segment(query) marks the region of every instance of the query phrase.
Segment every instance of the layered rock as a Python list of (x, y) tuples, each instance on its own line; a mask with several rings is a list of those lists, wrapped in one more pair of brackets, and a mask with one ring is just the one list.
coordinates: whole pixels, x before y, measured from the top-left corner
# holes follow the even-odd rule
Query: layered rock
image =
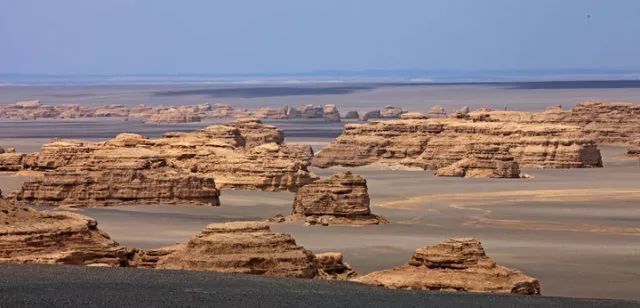
[(370, 201), (368, 193), (366, 180), (360, 176), (347, 172), (336, 172), (329, 178), (319, 180), (301, 187), (296, 193), (294, 200), (291, 219), (296, 220), (304, 220), (311, 224), (320, 224), (324, 225), (339, 224), (348, 224), (357, 225), (386, 223), (385, 219), (371, 213), (370, 208)]
[(323, 117), (326, 121), (331, 122), (340, 122), (340, 114), (335, 104), (325, 104), (323, 108)]
[(364, 121), (365, 122), (369, 120), (370, 119), (377, 119), (381, 117), (380, 110), (371, 110), (373, 111), (362, 112), (358, 112), (360, 121)]
[(128, 260), (134, 252), (120, 246), (105, 233), (97, 228), (97, 222), (93, 219), (73, 213), (56, 211), (41, 211), (10, 205), (0, 199), (0, 263), (22, 263), (64, 264), (98, 266), (128, 266)]
[(9, 148), (5, 149), (0, 146), (0, 171), (19, 171), (22, 167), (21, 163), (24, 156), (24, 154), (16, 153), (15, 148)]
[(151, 124), (184, 123), (197, 122), (201, 122), (201, 116), (192, 111), (181, 110), (177, 108), (170, 108), (170, 109), (159, 111), (159, 112), (148, 117), (144, 123)]
[(318, 276), (318, 266), (315, 257), (311, 252), (296, 244), (294, 239), (290, 235), (272, 232), (266, 222), (232, 222), (228, 223), (210, 224), (199, 234), (185, 244), (172, 248), (173, 252), (165, 256), (161, 256), (155, 267), (161, 269), (172, 269), (229, 272), (285, 277), (312, 278)]
[(398, 118), (403, 114), (407, 112), (408, 111), (401, 109), (403, 108), (388, 105), (380, 109), (380, 117), (383, 118)]
[[(496, 163), (484, 164), (482, 168), (501, 168), (505, 167), (509, 170), (516, 170), (515, 166), (509, 167), (497, 161), (510, 161), (505, 155), (507, 151), (521, 167), (556, 168), (569, 168), (598, 167), (602, 166), (601, 156), (594, 140), (584, 137), (579, 127), (553, 124), (542, 125), (538, 124), (503, 122), (477, 122), (459, 119), (402, 119), (362, 124), (347, 124), (342, 134), (328, 146), (317, 154), (313, 161), (313, 166), (326, 167), (339, 165), (346, 166), (359, 166), (372, 164), (417, 167), (427, 170), (435, 170), (452, 165), (462, 160), (468, 162), (460, 162), (458, 167), (469, 166), (469, 160), (496, 161)], [(482, 173), (492, 175), (513, 174), (510, 172), (495, 171)], [(487, 152), (473, 153), (478, 149), (495, 149)]]
[(447, 114), (445, 110), (442, 106), (438, 105), (434, 106), (433, 106), (427, 111), (426, 116), (428, 118), (446, 118), (447, 116)]
[(570, 125), (580, 127), (585, 138), (589, 138), (599, 143), (626, 144), (640, 136), (640, 104), (612, 102), (583, 102), (571, 109), (565, 110), (558, 106), (550, 108), (543, 112), (537, 113), (510, 111), (493, 111), (483, 110), (475, 111), (469, 114), (474, 120), (545, 124), (555, 124)]
[(42, 172), (42, 176), (31, 182), (25, 183), (21, 192), (16, 195), (17, 201), (28, 204), (62, 204), (95, 206), (136, 203), (207, 204), (218, 205), (218, 188), (273, 191), (293, 191), (317, 178), (306, 169), (313, 154), (310, 146), (283, 144), (283, 132), (272, 126), (263, 124), (257, 120), (243, 120), (224, 125), (215, 125), (190, 133), (168, 133), (162, 138), (152, 140), (136, 134), (120, 134), (115, 138), (104, 142), (90, 143), (74, 141), (58, 141), (45, 145), (40, 152), (21, 156), (18, 163), (5, 161), (0, 155), (0, 166), (9, 165)]
[(465, 151), (467, 153), (464, 158), (448, 166), (438, 169), (435, 174), (439, 176), (466, 177), (495, 178), (520, 178), (520, 173), (519, 166), (512, 155), (509, 152), (507, 147), (501, 146), (479, 144), (477, 145), (469, 145)]
[(461, 239), (451, 239), (436, 245), (417, 249), (407, 264), (391, 269), (374, 272), (355, 279), (355, 281), (395, 289), (429, 290), (446, 291), (485, 292), (527, 294), (540, 294), (540, 286), (538, 280), (528, 276), (517, 270), (498, 265), (487, 256), (479, 241), (473, 239), (463, 238)]
[(317, 260), (318, 268), (318, 277), (322, 279), (329, 280), (349, 280), (354, 278), (358, 275), (352, 268), (349, 264), (343, 261), (343, 255), (338, 252), (328, 252), (324, 253), (320, 253), (315, 255)]

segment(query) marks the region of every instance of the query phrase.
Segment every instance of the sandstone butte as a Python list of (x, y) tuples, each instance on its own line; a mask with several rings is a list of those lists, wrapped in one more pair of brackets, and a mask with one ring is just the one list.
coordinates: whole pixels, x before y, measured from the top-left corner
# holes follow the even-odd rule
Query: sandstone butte
[(545, 112), (493, 111), (486, 110), (482, 111), (475, 111), (468, 114), (469, 118), (476, 121), (492, 121), (537, 124), (558, 124), (575, 126), (581, 128), (582, 136), (603, 144), (626, 144), (640, 137), (640, 104), (620, 102), (604, 102), (586, 101), (578, 104), (570, 109), (563, 109), (557, 106), (548, 108)]
[(347, 171), (348, 172), (336, 172), (329, 178), (317, 180), (298, 189), (295, 196), (293, 206), (292, 215), (287, 218), (290, 220), (301, 220), (310, 224), (333, 225), (363, 225), (387, 223), (386, 219), (371, 213), (370, 208), (370, 200), (368, 192), (366, 179), (360, 176)]
[(18, 263), (59, 264), (97, 266), (195, 270), (241, 273), (286, 277), (344, 280), (354, 277), (355, 273), (348, 264), (344, 263), (340, 253), (325, 253), (316, 255), (296, 244), (294, 239), (288, 234), (273, 233), (265, 222), (235, 222), (208, 225), (202, 232), (186, 243), (158, 249), (150, 250), (129, 249), (121, 246), (98, 228), (95, 220), (82, 215), (61, 211), (40, 211), (8, 204), (5, 200), (0, 199), (0, 263)]
[(602, 167), (602, 161), (600, 153), (594, 140), (584, 136), (579, 127), (559, 124), (551, 124), (508, 122), (489, 122), (447, 118), (431, 118), (429, 119), (404, 119), (356, 124), (347, 124), (342, 134), (313, 158), (312, 165), (323, 168), (334, 166), (360, 166), (372, 164), (397, 167), (415, 167), (427, 170), (436, 170), (437, 175), (476, 177), (503, 177), (514, 178), (519, 176), (519, 168), (525, 167), (548, 168), (569, 168)]
[(353, 280), (363, 283), (381, 286), (393, 289), (482, 292), (529, 294), (540, 294), (540, 286), (538, 280), (530, 277), (517, 270), (498, 265), (487, 256), (479, 241), (467, 238), (450, 239), (436, 245), (417, 249), (409, 261), (404, 265), (394, 268), (370, 273)]
[(75, 141), (56, 141), (43, 146), (40, 152), (29, 154), (0, 154), (0, 170), (30, 170), (39, 173), (34, 181), (25, 183), (22, 188), (14, 197), (16, 202), (23, 204), (91, 206), (134, 203), (218, 205), (219, 189), (231, 189), (277, 191), (294, 191), (318, 178), (306, 169), (313, 154), (310, 146), (284, 144), (282, 131), (273, 126), (263, 124), (257, 120), (241, 120), (224, 125), (214, 125), (191, 133), (168, 133), (158, 139), (149, 139), (137, 134), (121, 134), (113, 139), (103, 142), (90, 143)]

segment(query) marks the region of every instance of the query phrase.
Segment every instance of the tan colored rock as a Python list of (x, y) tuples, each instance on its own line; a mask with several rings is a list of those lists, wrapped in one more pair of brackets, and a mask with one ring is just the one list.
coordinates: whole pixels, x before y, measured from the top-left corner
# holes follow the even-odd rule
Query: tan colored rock
[(427, 117), (427, 116), (421, 113), (417, 112), (409, 112), (401, 114), (399, 118), (402, 119), (426, 119)]
[(426, 116), (428, 118), (446, 118), (447, 116), (447, 114), (445, 110), (442, 106), (438, 105), (434, 105), (436, 106), (433, 106), (427, 111)]
[(402, 109), (403, 108), (388, 105), (380, 109), (380, 117), (383, 118), (398, 118), (402, 115), (406, 113), (407, 113), (407, 111)]
[(381, 117), (380, 110), (371, 110), (373, 111), (362, 112), (358, 112), (360, 121), (364, 121), (365, 122), (369, 120), (370, 119), (377, 119)]
[(342, 253), (338, 252), (327, 252), (325, 253), (320, 253), (315, 255), (317, 259), (318, 269), (318, 277), (322, 279), (329, 280), (349, 280), (355, 278), (357, 274), (348, 263), (344, 262)]
[(311, 224), (320, 224), (324, 225), (337, 224), (350, 224), (357, 225), (386, 223), (385, 219), (371, 213), (370, 208), (370, 201), (368, 193), (366, 180), (360, 176), (349, 172), (335, 172), (330, 178), (318, 180), (314, 182), (301, 187), (296, 193), (293, 205), (292, 219), (303, 220)]
[(32, 209), (10, 205), (0, 199), (0, 263), (21, 263), (62, 264), (100, 266), (127, 266), (129, 258), (134, 252), (120, 246), (105, 233), (97, 229), (97, 223), (94, 219), (73, 213), (57, 211), (37, 211)]
[(164, 124), (181, 123), (200, 122), (202, 117), (196, 113), (199, 112), (199, 109), (193, 110), (181, 110), (177, 108), (170, 108), (168, 109), (159, 111), (158, 113), (153, 114), (146, 119), (144, 123), (151, 124)]
[(323, 118), (328, 122), (340, 122), (340, 113), (335, 104), (327, 104), (323, 106)]
[(254, 116), (259, 119), (287, 119), (288, 117), (288, 105), (287, 107), (286, 105), (279, 108), (263, 107), (260, 108), (255, 111)]
[(483, 178), (521, 178), (518, 164), (509, 152), (507, 147), (501, 146), (477, 144), (479, 145), (469, 145), (465, 151), (466, 153), (464, 158), (448, 166), (438, 169), (435, 174), (439, 176), (466, 177)]
[[(311, 163), (320, 168), (339, 165), (346, 166), (359, 166), (372, 164), (417, 167), (427, 170), (437, 170), (473, 156), (474, 149), (498, 147), (507, 151), (521, 167), (564, 168), (602, 167), (601, 155), (593, 139), (584, 137), (579, 127), (555, 124), (542, 125), (538, 124), (507, 122), (491, 122), (456, 119), (403, 119), (361, 124), (347, 124), (342, 134), (328, 146), (318, 153)], [(500, 161), (506, 157), (498, 151), (495, 157), (486, 156), (482, 159)], [(491, 172), (493, 176), (502, 172)]]
[(363, 283), (382, 286), (393, 289), (482, 292), (529, 294), (540, 294), (540, 286), (538, 280), (528, 276), (517, 270), (498, 265), (487, 256), (479, 241), (467, 238), (448, 240), (436, 245), (417, 249), (407, 264), (391, 269), (374, 272), (355, 279), (355, 281)]
[(168, 133), (162, 138), (152, 140), (136, 134), (120, 134), (115, 138), (104, 142), (88, 143), (77, 141), (56, 141), (44, 146), (40, 152), (21, 156), (19, 161), (3, 159), (7, 154), (0, 154), (0, 166), (19, 166), (24, 169), (39, 171), (44, 173), (34, 181), (25, 183), (21, 192), (16, 195), (17, 201), (24, 204), (95, 206), (119, 204), (153, 203), (218, 205), (218, 188), (233, 189), (275, 191), (291, 191), (318, 178), (307, 170), (313, 152), (310, 146), (283, 144), (282, 131), (253, 119), (234, 122), (227, 125), (215, 125), (190, 133)]
[(592, 139), (598, 143), (617, 144), (626, 144), (640, 136), (640, 104), (613, 102), (583, 102), (571, 109), (565, 110), (558, 106), (554, 106), (543, 112), (535, 113), (511, 111), (499, 111), (481, 110), (473, 112), (469, 115), (475, 120), (484, 121), (517, 122), (522, 123), (551, 124), (572, 125), (582, 129), (583, 137)]
[(281, 277), (314, 278), (317, 274), (317, 266), (315, 258), (311, 252), (296, 244), (294, 239), (290, 235), (272, 232), (266, 222), (232, 222), (228, 223), (210, 224), (199, 234), (174, 252), (160, 258), (155, 267), (161, 269), (173, 269), (227, 272), (264, 275)]

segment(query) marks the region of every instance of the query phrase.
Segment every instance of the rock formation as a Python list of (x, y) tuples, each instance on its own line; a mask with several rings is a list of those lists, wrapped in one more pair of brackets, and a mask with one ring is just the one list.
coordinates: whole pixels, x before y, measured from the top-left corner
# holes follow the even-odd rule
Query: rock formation
[(74, 141), (58, 141), (45, 145), (40, 152), (19, 156), (18, 161), (13, 157), (6, 158), (7, 154), (0, 154), (0, 165), (13, 170), (18, 166), (23, 169), (43, 172), (34, 182), (25, 183), (22, 190), (16, 195), (16, 201), (26, 204), (66, 204), (92, 206), (139, 203), (218, 204), (218, 188), (273, 191), (293, 191), (317, 178), (306, 169), (313, 154), (310, 146), (283, 144), (283, 132), (273, 126), (263, 124), (257, 120), (240, 120), (226, 125), (215, 125), (190, 133), (168, 133), (162, 138), (152, 140), (136, 134), (120, 134), (116, 138), (103, 142), (89, 143)]
[(495, 178), (520, 178), (520, 172), (518, 164), (509, 152), (507, 147), (491, 145), (478, 144), (476, 145), (469, 145), (465, 150), (466, 154), (464, 158), (448, 166), (438, 169), (435, 174), (439, 176), (466, 177)]
[(325, 253), (321, 253), (315, 255), (317, 259), (318, 269), (318, 277), (322, 279), (329, 280), (349, 280), (354, 278), (358, 275), (351, 267), (349, 264), (343, 261), (343, 255), (338, 252), (329, 252)]
[(361, 124), (347, 124), (342, 134), (328, 146), (317, 154), (312, 163), (316, 167), (343, 166), (359, 166), (373, 164), (396, 166), (418, 167), (427, 170), (435, 170), (452, 165), (462, 160), (466, 160), (450, 169), (469, 168), (470, 161), (484, 161), (482, 168), (505, 168), (514, 172), (494, 171), (481, 173), (496, 176), (501, 174), (513, 175), (517, 168), (512, 164), (496, 163), (498, 161), (509, 162), (509, 153), (520, 167), (564, 168), (599, 167), (603, 165), (600, 154), (594, 140), (584, 137), (579, 127), (554, 124), (545, 125), (524, 123), (502, 122), (489, 122), (454, 119), (402, 119)]
[(323, 118), (328, 122), (340, 122), (340, 114), (337, 108), (334, 104), (328, 104), (323, 106)]
[(530, 277), (517, 270), (498, 265), (487, 256), (479, 241), (473, 239), (463, 238), (461, 239), (451, 239), (437, 245), (417, 249), (407, 264), (391, 269), (371, 273), (355, 279), (355, 281), (395, 289), (429, 290), (446, 291), (485, 292), (527, 294), (540, 294), (540, 286), (538, 280)]
[(367, 189), (367, 184), (365, 179), (350, 172), (336, 172), (330, 178), (318, 180), (314, 182), (301, 187), (296, 193), (293, 205), (291, 220), (303, 220), (311, 224), (320, 224), (324, 225), (341, 224), (360, 225), (386, 223), (385, 219), (371, 213), (370, 208), (370, 201)]
[(359, 118), (360, 120), (365, 122), (369, 120), (370, 119), (377, 119), (381, 117), (380, 112), (380, 110), (374, 110), (370, 111), (364, 112), (359, 112)]
[(353, 110), (351, 110), (346, 113), (343, 118), (346, 119), (357, 119), (359, 118), (358, 113), (357, 111)]
[(403, 110), (402, 108), (388, 105), (380, 109), (380, 117), (383, 118), (398, 118), (403, 114), (407, 112), (408, 111)]
[(567, 111), (555, 106), (539, 113), (535, 113), (511, 111), (496, 111), (480, 110), (469, 113), (475, 121), (492, 121), (526, 123), (543, 124), (559, 124), (580, 127), (585, 138), (592, 139), (598, 143), (619, 144), (626, 144), (640, 136), (640, 104), (611, 102), (584, 102)]
[(22, 168), (21, 164), (24, 154), (20, 154), (16, 152), (14, 148), (9, 148), (5, 149), (0, 146), (0, 171), (17, 171)]
[(228, 223), (209, 224), (203, 231), (188, 242), (170, 249), (174, 251), (165, 256), (161, 256), (155, 267), (161, 269), (172, 269), (229, 272), (264, 275), (283, 277), (312, 278), (318, 276), (318, 267), (316, 259), (311, 252), (296, 244), (294, 239), (290, 235), (272, 232), (266, 222), (232, 222)]
[(193, 112), (177, 109), (179, 108), (170, 108), (170, 109), (159, 111), (159, 112), (148, 117), (145, 121), (145, 123), (150, 124), (156, 124), (179, 123), (201, 122), (201, 117)]
[(400, 115), (400, 119), (426, 119), (427, 117), (427, 116), (421, 113), (417, 112), (409, 112)]
[(97, 266), (126, 266), (133, 251), (121, 247), (106, 234), (97, 228), (97, 222), (90, 218), (73, 213), (57, 211), (38, 211), (31, 209), (7, 204), (4, 200), (0, 200), (0, 263), (34, 263), (84, 265)]
[(445, 110), (442, 106), (441, 106), (438, 105), (434, 106), (429, 109), (426, 114), (427, 118), (446, 118), (447, 116), (447, 114)]

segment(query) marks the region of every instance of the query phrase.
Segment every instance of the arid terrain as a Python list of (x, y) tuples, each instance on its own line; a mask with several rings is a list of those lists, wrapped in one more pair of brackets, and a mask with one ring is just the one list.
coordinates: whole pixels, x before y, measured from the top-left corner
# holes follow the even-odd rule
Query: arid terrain
[[(402, 266), (417, 248), (438, 244), (450, 238), (474, 238), (480, 241), (488, 256), (499, 265), (519, 270), (539, 281), (543, 295), (553, 296), (639, 300), (637, 287), (640, 282), (640, 207), (640, 162), (622, 145), (597, 144), (597, 158), (591, 157), (597, 137), (582, 137), (577, 129), (560, 129), (558, 135), (549, 135), (549, 130), (532, 130), (537, 124), (527, 123), (522, 130), (534, 134), (530, 139), (508, 139), (507, 148), (524, 140), (533, 145), (538, 145), (538, 135), (548, 144), (561, 137), (561, 145), (545, 146), (556, 155), (553, 159), (523, 150), (523, 156), (497, 155), (493, 149), (468, 152), (475, 156), (463, 156), (462, 168), (482, 177), (437, 176), (430, 170), (358, 162), (354, 167), (324, 165), (325, 169), (309, 166), (302, 179), (313, 178), (329, 179), (335, 172), (350, 171), (366, 179), (367, 201), (371, 213), (383, 218), (372, 224), (322, 226), (322, 214), (309, 226), (309, 220), (285, 220), (270, 225), (272, 231), (290, 234), (301, 248), (292, 246), (291, 250), (308, 249), (320, 258), (324, 252), (341, 252), (344, 259), (359, 275)], [(284, 181), (277, 168), (266, 173), (270, 185), (260, 186), (255, 178), (241, 181), (241, 186), (226, 188), (238, 175), (228, 171), (202, 169), (194, 157), (198, 172), (225, 180), (216, 181), (220, 206), (185, 206), (179, 198), (154, 197), (149, 200), (170, 200), (169, 204), (148, 202), (144, 205), (136, 205), (136, 201), (121, 205), (108, 200), (107, 207), (72, 208), (73, 212), (91, 217), (98, 221), (99, 229), (123, 246), (141, 249), (140, 256), (128, 257), (129, 262), (145, 268), (149, 258), (160, 254), (157, 268), (189, 269), (195, 265), (181, 256), (181, 248), (171, 248), (168, 257), (154, 249), (181, 243), (190, 247), (197, 244), (188, 241), (197, 233), (202, 240), (215, 235), (216, 223), (263, 220), (291, 214), (294, 197), (303, 209), (315, 210), (314, 198), (303, 198), (330, 188), (340, 195), (342, 186), (319, 180), (314, 188), (310, 184)], [(155, 154), (165, 158), (169, 167), (195, 171), (182, 157), (195, 155), (178, 148), (201, 139), (194, 130), (230, 121), (223, 119), (197, 122), (149, 125), (137, 120), (125, 121), (118, 117), (72, 119), (0, 120), (0, 146), (22, 153), (34, 153), (53, 138), (78, 139), (88, 142), (86, 146), (96, 153), (52, 171), (35, 165), (17, 173), (8, 171), (0, 173), (0, 188), (5, 196), (21, 190), (23, 183), (31, 181), (42, 172), (52, 180), (55, 173), (104, 168), (106, 153), (117, 153), (125, 173), (129, 167), (121, 159), (147, 159), (139, 151), (157, 147)], [(315, 119), (265, 119), (265, 124), (284, 130), (284, 143), (277, 141), (279, 148), (310, 146), (319, 158), (343, 131), (343, 127), (360, 121), (329, 122)], [(212, 152), (214, 157), (221, 154), (262, 159), (252, 148), (261, 149), (263, 134), (241, 130), (243, 144), (234, 148), (236, 152)], [(496, 170), (487, 178), (485, 171), (500, 169), (492, 161), (498, 160), (521, 165), (508, 172), (522, 178), (495, 178)], [(344, 207), (335, 206), (336, 216), (352, 213), (369, 213), (369, 209), (345, 203)], [(137, 133), (154, 139), (147, 141), (139, 139), (112, 139), (121, 132)], [(365, 201), (362, 189), (358, 188), (353, 200), (356, 205)], [(208, 261), (211, 268), (222, 266), (227, 257)], [(388, 123), (414, 123), (420, 128), (422, 120), (394, 120)], [(257, 232), (271, 236), (258, 225), (241, 232)], [(182, 132), (168, 141), (160, 138), (163, 133)], [(509, 127), (510, 120), (501, 118), (494, 125)], [(450, 134), (451, 140), (466, 140), (466, 135)], [(401, 161), (383, 154), (381, 162)], [(39, 206), (36, 201), (30, 207), (40, 210), (57, 208)], [(546, 169), (532, 168), (532, 163), (546, 164)], [(474, 122), (477, 127), (485, 127), (487, 119)], [(200, 145), (195, 145), (197, 155), (204, 155)], [(307, 169), (296, 169), (285, 171), (301, 174)], [(310, 188), (297, 192), (304, 195), (296, 196), (297, 186)], [(307, 269), (302, 268), (285, 272), (303, 273)], [(341, 162), (339, 150), (331, 156)], [(635, 134), (631, 121), (625, 128)], [(280, 159), (287, 160), (287, 154), (277, 154)], [(399, 145), (411, 138), (398, 138)], [(495, 143), (490, 134), (485, 141)], [(244, 144), (246, 138), (257, 145)], [(355, 183), (361, 180), (347, 178)]]

